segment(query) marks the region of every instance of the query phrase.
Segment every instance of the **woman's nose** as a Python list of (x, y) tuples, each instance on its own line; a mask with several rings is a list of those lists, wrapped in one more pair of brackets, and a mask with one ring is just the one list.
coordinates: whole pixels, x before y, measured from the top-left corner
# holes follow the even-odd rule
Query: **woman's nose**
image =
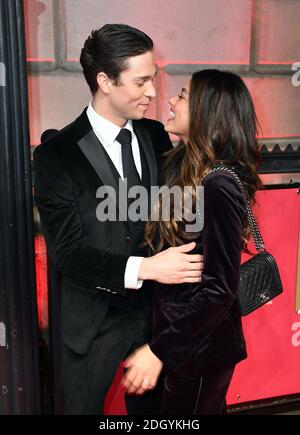
[(175, 96), (171, 97), (168, 101), (168, 103), (172, 106), (174, 106), (176, 104), (177, 98), (178, 97)]

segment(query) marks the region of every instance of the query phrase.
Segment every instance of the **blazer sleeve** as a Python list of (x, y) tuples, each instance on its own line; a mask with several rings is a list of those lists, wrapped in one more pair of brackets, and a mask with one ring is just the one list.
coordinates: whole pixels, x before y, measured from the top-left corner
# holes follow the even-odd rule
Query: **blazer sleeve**
[(124, 277), (128, 256), (109, 252), (104, 250), (89, 246), (85, 238), (84, 229), (71, 180), (56, 154), (51, 148), (42, 146), (36, 148), (34, 155), (35, 177), (35, 200), (40, 214), (42, 227), (46, 242), (49, 255), (55, 267), (63, 276), (82, 283), (88, 286), (97, 287), (124, 295), (128, 292), (124, 287)]
[(157, 357), (163, 361), (167, 368), (176, 371), (196, 350), (198, 355), (201, 359), (201, 353), (205, 353), (209, 343), (209, 338), (216, 327), (220, 324), (235, 300), (239, 285), (239, 274), (241, 255), (241, 247), (243, 228), (243, 221), (245, 210), (245, 203), (242, 192), (233, 177), (228, 174), (217, 172), (207, 176), (204, 183), (204, 227), (202, 231), (204, 266), (202, 281), (193, 290), (193, 296), (180, 315), (155, 337), (150, 343), (150, 348)]

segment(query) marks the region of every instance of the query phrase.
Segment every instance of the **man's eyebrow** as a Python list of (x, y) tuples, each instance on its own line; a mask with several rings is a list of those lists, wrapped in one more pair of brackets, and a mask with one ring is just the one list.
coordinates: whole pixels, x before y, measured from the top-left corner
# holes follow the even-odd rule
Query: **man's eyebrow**
[(136, 80), (145, 80), (145, 81), (153, 78), (156, 77), (156, 76), (158, 72), (157, 68), (154, 75), (154, 76), (149, 75), (147, 76), (138, 76), (133, 79)]

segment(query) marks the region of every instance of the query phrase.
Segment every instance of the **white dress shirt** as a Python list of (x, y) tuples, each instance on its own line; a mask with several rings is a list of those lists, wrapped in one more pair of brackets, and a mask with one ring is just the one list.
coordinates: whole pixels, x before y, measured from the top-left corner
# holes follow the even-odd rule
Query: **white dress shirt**
[[(121, 129), (120, 127), (109, 121), (97, 113), (92, 106), (92, 101), (90, 101), (87, 111), (87, 116), (95, 134), (100, 141), (121, 177), (123, 178), (123, 172), (121, 148), (121, 144), (115, 140)], [(142, 286), (143, 282), (142, 280), (138, 280), (138, 273), (143, 257), (131, 256), (128, 260), (126, 266), (124, 280), (124, 284), (125, 288), (134, 289), (138, 289)], [(137, 138), (133, 129), (132, 121), (128, 120), (127, 124), (123, 127), (131, 131), (132, 137), (132, 149), (134, 161), (138, 172), (142, 179), (142, 172), (140, 152)]]

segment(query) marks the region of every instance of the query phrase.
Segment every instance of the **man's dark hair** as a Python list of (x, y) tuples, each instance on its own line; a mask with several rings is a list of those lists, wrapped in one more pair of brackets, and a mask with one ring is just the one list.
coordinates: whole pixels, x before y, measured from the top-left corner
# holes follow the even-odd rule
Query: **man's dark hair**
[(117, 83), (121, 72), (127, 69), (128, 65), (127, 61), (129, 57), (137, 56), (153, 50), (153, 42), (150, 37), (140, 30), (124, 24), (107, 24), (97, 30), (93, 30), (88, 38), (85, 42), (81, 53), (80, 60), (83, 70), (84, 75), (92, 93), (95, 94), (98, 89), (97, 77), (98, 73), (103, 72), (111, 79)]

